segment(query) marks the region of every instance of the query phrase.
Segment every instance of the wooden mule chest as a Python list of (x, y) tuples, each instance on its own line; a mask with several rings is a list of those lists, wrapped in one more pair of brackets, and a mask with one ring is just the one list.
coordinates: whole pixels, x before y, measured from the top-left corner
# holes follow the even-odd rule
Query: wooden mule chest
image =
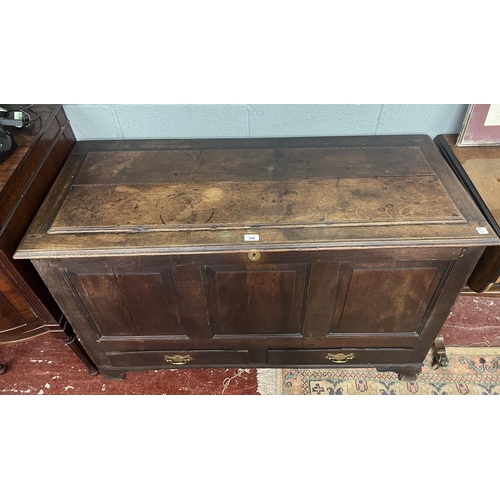
[(497, 245), (499, 240), (428, 136), (372, 136), (262, 139), (105, 141), (78, 142), (15, 256), (31, 260), (99, 368), (110, 377), (123, 375), (126, 371), (179, 367), (372, 367), (410, 377), (417, 375), (453, 304), (486, 245)]

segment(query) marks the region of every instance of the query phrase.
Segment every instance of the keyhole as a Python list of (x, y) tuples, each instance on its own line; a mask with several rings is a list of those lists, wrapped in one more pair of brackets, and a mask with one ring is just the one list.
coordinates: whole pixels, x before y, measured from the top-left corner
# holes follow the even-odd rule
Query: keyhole
[(253, 261), (257, 261), (259, 260), (261, 256), (260, 252), (255, 251), (253, 252), (249, 252), (248, 255), (249, 260)]

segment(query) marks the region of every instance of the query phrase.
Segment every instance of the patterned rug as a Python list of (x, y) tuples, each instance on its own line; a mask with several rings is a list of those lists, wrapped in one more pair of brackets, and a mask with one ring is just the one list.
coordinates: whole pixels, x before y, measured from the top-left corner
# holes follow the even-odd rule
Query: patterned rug
[(328, 370), (300, 369), (289, 369), (275, 370), (275, 394), (292, 395), (494, 395), (500, 394), (500, 348), (492, 347), (448, 347), (446, 351), (449, 359), (449, 366), (435, 370), (431, 368), (431, 355), (426, 359), (422, 372), (414, 382), (399, 381), (396, 374), (391, 372), (381, 373), (374, 369)]

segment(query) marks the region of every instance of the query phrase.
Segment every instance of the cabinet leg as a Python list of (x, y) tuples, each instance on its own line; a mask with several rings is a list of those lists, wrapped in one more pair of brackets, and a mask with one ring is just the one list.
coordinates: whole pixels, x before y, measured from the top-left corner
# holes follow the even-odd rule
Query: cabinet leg
[(63, 342), (69, 346), (87, 367), (89, 370), (89, 374), (93, 376), (97, 375), (99, 372), (97, 367), (91, 360), (86, 352), (81, 345), (73, 332), (71, 332), (68, 339)]
[(449, 365), (449, 361), (447, 357), (445, 347), (443, 335), (439, 335), (435, 340), (432, 347), (433, 359), (431, 365), (433, 369), (437, 369), (441, 367), (445, 368)]
[(397, 375), (399, 380), (408, 381), (415, 381), (422, 370), (422, 365), (415, 363), (416, 364), (400, 365), (391, 365), (379, 366), (375, 368), (380, 372), (395, 372)]
[(418, 366), (420, 367), (412, 367), (404, 368), (404, 367), (397, 370), (395, 370), (397, 374), (399, 380), (404, 381), (415, 381), (422, 370), (422, 366)]
[(398, 380), (405, 381), (416, 381), (417, 379), (418, 373), (409, 373), (401, 372), (397, 374), (398, 376)]
[(7, 364), (0, 364), (0, 375), (4, 375), (2, 374), (6, 373), (7, 369)]

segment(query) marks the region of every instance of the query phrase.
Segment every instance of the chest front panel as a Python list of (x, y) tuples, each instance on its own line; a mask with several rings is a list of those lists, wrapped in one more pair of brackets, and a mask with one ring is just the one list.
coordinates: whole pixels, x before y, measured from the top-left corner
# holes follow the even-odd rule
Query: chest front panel
[(412, 346), (425, 328), (428, 315), (459, 254), (459, 249), (445, 251), (442, 259), (436, 260), (434, 255), (415, 260), (410, 249), (393, 256), (391, 251), (386, 251), (385, 258), (373, 258), (370, 251), (338, 252), (263, 253), (258, 262), (250, 262), (246, 254), (196, 256), (191, 258), (153, 257), (130, 259), (89, 259), (82, 261), (60, 259), (53, 262), (61, 277), (72, 290), (77, 302), (92, 326), (92, 339), (112, 345), (115, 340), (127, 341), (130, 345), (163, 342), (180, 344), (184, 341), (209, 340), (216, 346), (229, 342), (244, 341), (256, 346), (263, 341), (296, 340), (304, 343), (322, 341), (326, 345), (338, 338), (358, 338), (360, 334), (370, 336), (370, 343), (383, 345), (388, 335), (400, 345)]

